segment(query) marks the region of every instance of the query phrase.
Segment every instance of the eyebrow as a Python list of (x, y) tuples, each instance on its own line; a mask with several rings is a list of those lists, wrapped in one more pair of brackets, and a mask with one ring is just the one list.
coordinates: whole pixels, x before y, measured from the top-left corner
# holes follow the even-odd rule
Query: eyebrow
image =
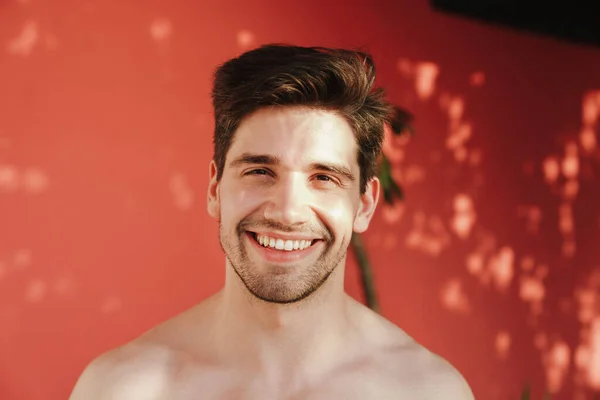
[[(263, 154), (244, 153), (231, 161), (229, 165), (232, 167), (238, 167), (244, 165), (277, 165), (281, 163), (281, 160), (275, 156)], [(357, 180), (355, 176), (347, 166), (340, 164), (320, 161), (318, 162), (313, 162), (309, 165), (309, 169), (336, 174), (342, 176), (350, 181)]]

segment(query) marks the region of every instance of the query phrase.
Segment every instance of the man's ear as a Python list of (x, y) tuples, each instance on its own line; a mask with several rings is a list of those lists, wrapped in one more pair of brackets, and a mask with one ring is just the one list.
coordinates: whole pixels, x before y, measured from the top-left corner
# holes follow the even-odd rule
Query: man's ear
[(354, 220), (353, 228), (354, 232), (359, 233), (366, 231), (373, 216), (380, 196), (380, 182), (378, 178), (374, 177), (367, 183), (365, 193), (361, 195), (358, 211)]
[(209, 215), (214, 218), (218, 219), (220, 215), (220, 206), (219, 187), (219, 183), (217, 179), (217, 167), (215, 161), (211, 160), (209, 167), (209, 180), (207, 198), (207, 210)]

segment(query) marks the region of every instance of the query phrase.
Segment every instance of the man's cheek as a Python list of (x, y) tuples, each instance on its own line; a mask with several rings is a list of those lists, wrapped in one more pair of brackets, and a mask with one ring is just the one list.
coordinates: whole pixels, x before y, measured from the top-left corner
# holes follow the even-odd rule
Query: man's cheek
[(331, 198), (327, 199), (321, 199), (315, 207), (322, 216), (327, 219), (326, 223), (338, 226), (348, 222), (347, 220), (351, 219), (351, 205), (349, 204), (341, 198)]

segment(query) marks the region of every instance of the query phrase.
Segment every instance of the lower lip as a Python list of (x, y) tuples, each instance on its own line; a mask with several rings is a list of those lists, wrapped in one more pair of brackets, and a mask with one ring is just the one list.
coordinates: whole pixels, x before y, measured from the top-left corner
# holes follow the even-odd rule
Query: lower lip
[(252, 247), (267, 261), (277, 263), (290, 263), (299, 261), (315, 253), (322, 244), (322, 240), (319, 240), (306, 249), (289, 251), (283, 250), (277, 250), (272, 248), (268, 248), (261, 245), (254, 239), (254, 233), (246, 232), (247, 239), (251, 242)]

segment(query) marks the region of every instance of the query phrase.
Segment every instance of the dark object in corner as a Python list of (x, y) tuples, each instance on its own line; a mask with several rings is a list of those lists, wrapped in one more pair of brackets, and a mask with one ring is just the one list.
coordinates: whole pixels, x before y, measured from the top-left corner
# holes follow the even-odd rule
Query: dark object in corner
[(575, 43), (600, 47), (600, 13), (595, 1), (571, 0), (572, 1), (561, 0), (554, 2), (550, 1), (514, 0), (430, 0), (431, 5), (435, 11), (444, 12), (516, 29)]

